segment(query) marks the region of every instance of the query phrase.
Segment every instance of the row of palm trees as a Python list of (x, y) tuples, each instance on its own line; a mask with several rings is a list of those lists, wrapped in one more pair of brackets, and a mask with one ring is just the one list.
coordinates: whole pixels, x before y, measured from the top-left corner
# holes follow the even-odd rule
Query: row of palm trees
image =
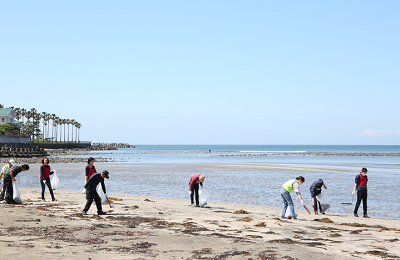
[[(53, 114), (45, 112), (39, 112), (34, 108), (27, 110), (23, 108), (19, 108), (9, 107), (12, 108), (18, 121), (22, 118), (21, 128), (21, 132), (23, 135), (30, 136), (32, 141), (41, 137), (43, 143), (45, 140), (53, 142), (79, 142), (79, 135), (81, 124), (73, 119), (63, 119)], [(71, 126), (71, 140), (70, 137), (70, 124)], [(67, 131), (64, 129), (67, 125)], [(25, 119), (28, 121), (25, 124)], [(51, 125), (51, 131), (49, 130)], [(74, 135), (74, 129), (76, 134)], [(66, 137), (66, 132), (67, 134), (67, 140)]]

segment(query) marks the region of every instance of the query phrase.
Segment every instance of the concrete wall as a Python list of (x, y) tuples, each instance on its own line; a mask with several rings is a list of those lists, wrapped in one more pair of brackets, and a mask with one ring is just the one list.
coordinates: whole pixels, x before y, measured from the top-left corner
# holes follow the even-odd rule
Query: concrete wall
[(29, 137), (23, 136), (16, 136), (4, 135), (0, 135), (0, 143), (7, 143), (5, 144), (12, 143), (29, 143)]
[(91, 146), (91, 142), (81, 142), (79, 143), (33, 143), (40, 148), (49, 149), (63, 149), (82, 148), (86, 148)]

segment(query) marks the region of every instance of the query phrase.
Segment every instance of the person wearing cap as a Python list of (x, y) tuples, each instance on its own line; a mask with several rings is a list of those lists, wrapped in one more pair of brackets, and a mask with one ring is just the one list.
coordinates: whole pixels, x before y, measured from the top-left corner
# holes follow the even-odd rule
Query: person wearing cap
[(1, 187), (0, 200), (4, 200), (5, 190), (5, 185), (4, 178), (6, 173), (15, 165), (15, 161), (13, 160), (9, 160), (8, 164), (4, 165), (1, 171)]
[(316, 196), (320, 194), (322, 186), (326, 189), (327, 189), (322, 179), (319, 179), (319, 180), (315, 182), (310, 186), (310, 190), (312, 201), (312, 205), (314, 209), (314, 213), (317, 214), (318, 214), (318, 206), (321, 214), (325, 214), (323, 210), (319, 201), (317, 201)]
[(6, 191), (5, 202), (8, 204), (16, 204), (16, 203), (13, 198), (13, 190), (12, 181), (16, 181), (15, 178), (21, 171), (25, 171), (29, 170), (29, 165), (25, 164), (21, 166), (15, 165), (6, 173), (5, 174), (4, 180), (5, 182), (5, 187)]
[[(191, 205), (192, 207), (197, 206), (195, 207), (200, 207), (199, 202), (199, 185), (203, 186), (203, 183), (205, 179), (205, 176), (200, 174), (196, 174), (192, 176), (189, 182), (189, 189), (190, 193)], [(194, 195), (195, 197), (196, 204), (194, 204)]]
[(100, 198), (96, 190), (98, 184), (101, 183), (102, 188), (105, 195), (108, 200), (108, 195), (107, 195), (105, 186), (104, 181), (105, 178), (109, 179), (109, 173), (106, 169), (100, 173), (94, 173), (87, 181), (85, 186), (84, 187), (86, 190), (86, 196), (87, 202), (84, 208), (82, 214), (86, 215), (93, 201), (94, 200), (96, 204), (97, 210), (98, 215), (104, 215), (107, 213), (102, 211), (101, 199)]
[(370, 218), (367, 214), (367, 185), (368, 179), (367, 174), (367, 170), (366, 168), (362, 168), (361, 172), (355, 178), (355, 184), (354, 189), (352, 193), (353, 197), (356, 192), (357, 192), (357, 200), (354, 211), (354, 216), (358, 218), (358, 209), (361, 203), (362, 200), (363, 204), (363, 217), (366, 218)]
[(42, 190), (41, 195), (43, 203), (45, 200), (44, 195), (45, 191), (45, 187), (47, 184), (51, 197), (52, 197), (52, 201), (57, 201), (57, 200), (54, 196), (54, 195), (50, 180), (50, 175), (52, 175), (54, 173), (51, 169), (49, 165), (49, 159), (46, 157), (42, 159), (42, 164), (40, 168), (40, 182)]

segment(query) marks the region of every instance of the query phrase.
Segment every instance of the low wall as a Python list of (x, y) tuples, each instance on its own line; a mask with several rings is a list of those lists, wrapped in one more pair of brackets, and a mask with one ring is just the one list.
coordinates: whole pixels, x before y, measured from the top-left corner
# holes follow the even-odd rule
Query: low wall
[(27, 144), (29, 143), (29, 137), (24, 136), (12, 135), (0, 135), (0, 144), (16, 144), (20, 143)]
[(83, 148), (87, 148), (91, 146), (91, 142), (80, 142), (78, 143), (36, 143), (34, 144), (40, 148), (49, 149), (64, 149)]

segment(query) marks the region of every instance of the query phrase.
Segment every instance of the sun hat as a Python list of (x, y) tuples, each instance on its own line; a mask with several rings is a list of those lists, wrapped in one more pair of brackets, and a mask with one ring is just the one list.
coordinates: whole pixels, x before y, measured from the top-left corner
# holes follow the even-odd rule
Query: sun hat
[(9, 160), (9, 163), (14, 166), (15, 165), (15, 161), (13, 160)]

